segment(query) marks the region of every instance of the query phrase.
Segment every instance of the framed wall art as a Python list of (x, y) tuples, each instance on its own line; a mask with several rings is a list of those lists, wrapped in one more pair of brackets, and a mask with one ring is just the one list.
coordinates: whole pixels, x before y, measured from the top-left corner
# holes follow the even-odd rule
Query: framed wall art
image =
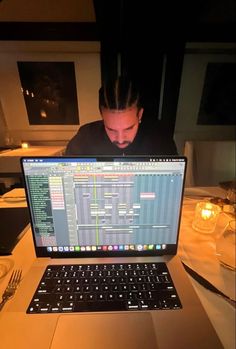
[(98, 106), (98, 93), (101, 83), (100, 52), (100, 42), (8, 42), (0, 42), (0, 101), (4, 123), (14, 139), (35, 140), (69, 140), (78, 130), (81, 125), (101, 118)]

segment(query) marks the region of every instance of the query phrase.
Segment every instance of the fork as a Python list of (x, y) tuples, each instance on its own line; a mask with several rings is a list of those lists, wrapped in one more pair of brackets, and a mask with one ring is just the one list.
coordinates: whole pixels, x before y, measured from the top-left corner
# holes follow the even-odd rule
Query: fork
[(15, 293), (18, 286), (21, 280), (22, 272), (22, 270), (13, 270), (10, 279), (6, 288), (2, 296), (2, 300), (0, 304), (0, 311), (1, 311), (3, 307), (8, 300), (12, 298)]

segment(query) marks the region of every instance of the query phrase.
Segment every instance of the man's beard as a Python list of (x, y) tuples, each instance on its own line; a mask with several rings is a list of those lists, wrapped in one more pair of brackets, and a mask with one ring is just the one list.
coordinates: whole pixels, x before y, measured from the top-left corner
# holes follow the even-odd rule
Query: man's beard
[(116, 141), (114, 141), (113, 144), (119, 148), (125, 148), (131, 144), (131, 142), (129, 141), (127, 141), (120, 143)]

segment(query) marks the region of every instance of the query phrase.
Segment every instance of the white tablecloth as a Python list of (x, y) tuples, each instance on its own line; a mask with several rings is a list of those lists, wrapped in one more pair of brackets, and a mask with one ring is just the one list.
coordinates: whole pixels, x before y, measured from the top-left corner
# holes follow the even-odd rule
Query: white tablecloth
[[(179, 240), (178, 254), (182, 261), (205, 278), (226, 295), (235, 300), (236, 292), (235, 283), (236, 285), (236, 275), (235, 271), (227, 269), (220, 264), (216, 250), (216, 240), (224, 230), (231, 217), (224, 213), (220, 213), (214, 233), (208, 234), (197, 232), (192, 227), (192, 223), (194, 216), (195, 206), (200, 200), (204, 200), (204, 196), (216, 196), (225, 198), (226, 194), (224, 190), (220, 188), (189, 188), (184, 192), (187, 194), (184, 200), (183, 207)], [(236, 322), (235, 313), (235, 309), (222, 298), (216, 295), (212, 292), (204, 288), (190, 277), (196, 291), (207, 312), (209, 317), (213, 324), (223, 344), (225, 349), (236, 349), (235, 334), (235, 328)]]

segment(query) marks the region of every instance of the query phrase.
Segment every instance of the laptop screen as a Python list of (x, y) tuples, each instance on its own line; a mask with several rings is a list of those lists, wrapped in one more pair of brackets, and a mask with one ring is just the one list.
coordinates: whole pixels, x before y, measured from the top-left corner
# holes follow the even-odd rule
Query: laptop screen
[(140, 157), (22, 157), (21, 162), (24, 178), (35, 248), (37, 256), (62, 257), (124, 256), (176, 254), (186, 165), (186, 158), (177, 156), (157, 157)]

